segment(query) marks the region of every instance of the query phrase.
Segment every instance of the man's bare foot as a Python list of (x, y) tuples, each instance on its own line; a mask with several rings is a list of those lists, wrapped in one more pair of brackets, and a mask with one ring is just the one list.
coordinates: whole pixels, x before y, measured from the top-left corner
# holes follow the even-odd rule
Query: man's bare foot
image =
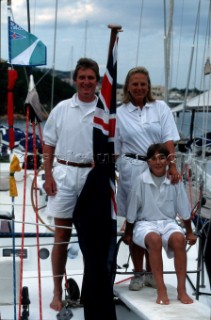
[(178, 291), (178, 300), (179, 300), (184, 304), (191, 304), (193, 303), (193, 299), (190, 298), (184, 290), (184, 292), (180, 291), (180, 294)]
[(56, 311), (60, 311), (62, 309), (62, 305), (61, 294), (54, 294), (54, 296), (51, 303), (50, 304), (50, 308), (51, 308)]
[(163, 305), (167, 305), (171, 302), (170, 301), (168, 297), (166, 289), (162, 290), (157, 290), (157, 298), (156, 303), (159, 304)]

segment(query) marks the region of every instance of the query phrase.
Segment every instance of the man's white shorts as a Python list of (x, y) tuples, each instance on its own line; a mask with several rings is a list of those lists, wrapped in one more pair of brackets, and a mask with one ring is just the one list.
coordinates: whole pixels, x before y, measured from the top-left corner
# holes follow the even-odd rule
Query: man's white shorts
[(163, 248), (164, 248), (167, 254), (168, 258), (172, 258), (174, 255), (172, 250), (168, 248), (168, 241), (171, 235), (175, 232), (179, 232), (183, 234), (184, 234), (184, 232), (182, 228), (178, 225), (176, 221), (168, 220), (164, 220), (160, 221), (137, 221), (135, 224), (133, 232), (133, 242), (138, 245), (146, 249), (145, 240), (146, 235), (151, 232), (154, 232), (160, 235), (162, 239)]
[(46, 213), (49, 216), (60, 218), (72, 218), (74, 209), (79, 195), (82, 190), (86, 180), (89, 172), (92, 168), (82, 168), (69, 166), (61, 164), (57, 164), (54, 168), (53, 173), (54, 178), (57, 185), (57, 194), (54, 196), (49, 196), (48, 199)]

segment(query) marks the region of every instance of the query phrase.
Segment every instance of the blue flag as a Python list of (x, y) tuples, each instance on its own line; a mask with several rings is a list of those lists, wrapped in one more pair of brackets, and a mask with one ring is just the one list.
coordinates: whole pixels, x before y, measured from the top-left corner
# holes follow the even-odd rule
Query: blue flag
[(8, 17), (8, 21), (9, 33), (8, 31), (9, 39), (9, 61), (12, 65), (16, 65), (35, 66), (46, 65), (46, 54), (47, 50), (45, 45), (35, 36), (25, 30), (9, 18)]

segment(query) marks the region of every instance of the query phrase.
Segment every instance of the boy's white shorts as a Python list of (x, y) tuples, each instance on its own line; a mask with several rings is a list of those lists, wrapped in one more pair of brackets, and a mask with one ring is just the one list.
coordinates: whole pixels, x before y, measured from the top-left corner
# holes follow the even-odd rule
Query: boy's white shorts
[(145, 240), (146, 235), (151, 232), (154, 232), (160, 235), (162, 239), (163, 248), (164, 248), (167, 254), (168, 258), (173, 258), (174, 254), (172, 250), (168, 247), (168, 242), (171, 235), (175, 232), (179, 232), (183, 234), (184, 234), (184, 230), (178, 225), (176, 221), (168, 220), (163, 220), (161, 221), (137, 221), (135, 224), (133, 232), (133, 242), (138, 245), (146, 249)]

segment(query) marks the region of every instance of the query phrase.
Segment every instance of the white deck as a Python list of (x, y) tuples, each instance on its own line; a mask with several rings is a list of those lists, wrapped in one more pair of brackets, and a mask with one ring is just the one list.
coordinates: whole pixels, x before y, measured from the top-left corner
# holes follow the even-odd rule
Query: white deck
[(194, 299), (194, 303), (187, 305), (183, 304), (177, 300), (177, 295), (176, 288), (167, 284), (168, 295), (170, 300), (170, 305), (160, 305), (156, 303), (156, 290), (151, 288), (145, 287), (139, 291), (131, 291), (128, 289), (129, 281), (114, 286), (114, 291), (116, 296), (135, 313), (143, 320), (171, 320), (175, 319), (186, 320), (201, 320), (199, 319), (207, 320), (211, 320), (211, 311), (209, 307)]

